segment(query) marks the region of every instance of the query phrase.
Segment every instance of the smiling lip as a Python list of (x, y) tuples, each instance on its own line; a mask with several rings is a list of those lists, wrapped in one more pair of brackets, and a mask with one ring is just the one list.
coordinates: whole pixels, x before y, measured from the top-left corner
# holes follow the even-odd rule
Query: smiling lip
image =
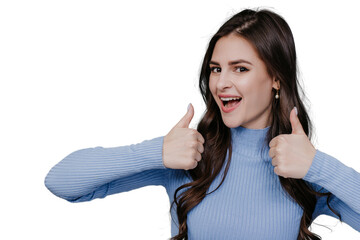
[[(229, 108), (224, 106), (223, 101), (220, 99), (221, 104), (221, 108), (223, 112), (228, 113), (232, 112), (234, 110), (240, 105), (242, 101), (242, 96), (241, 98), (240, 96), (241, 100), (233, 106)], [(239, 98), (239, 96), (231, 95), (219, 95), (219, 98), (235, 98)]]

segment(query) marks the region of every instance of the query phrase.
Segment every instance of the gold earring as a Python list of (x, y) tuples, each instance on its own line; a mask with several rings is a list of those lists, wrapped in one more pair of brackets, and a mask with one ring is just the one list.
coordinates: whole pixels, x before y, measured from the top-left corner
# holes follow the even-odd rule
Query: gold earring
[(279, 89), (277, 89), (277, 92), (275, 96), (276, 99), (279, 99)]

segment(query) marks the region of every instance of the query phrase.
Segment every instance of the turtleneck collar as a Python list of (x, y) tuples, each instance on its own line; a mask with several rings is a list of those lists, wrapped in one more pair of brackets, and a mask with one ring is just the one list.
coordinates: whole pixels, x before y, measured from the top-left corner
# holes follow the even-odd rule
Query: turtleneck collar
[(251, 129), (240, 126), (235, 128), (231, 128), (232, 144), (234, 152), (239, 152), (248, 156), (267, 158), (269, 157), (268, 153), (269, 147), (265, 142), (266, 147), (263, 156), (261, 150), (263, 146), (266, 139), (267, 134), (270, 128), (270, 125), (262, 129)]

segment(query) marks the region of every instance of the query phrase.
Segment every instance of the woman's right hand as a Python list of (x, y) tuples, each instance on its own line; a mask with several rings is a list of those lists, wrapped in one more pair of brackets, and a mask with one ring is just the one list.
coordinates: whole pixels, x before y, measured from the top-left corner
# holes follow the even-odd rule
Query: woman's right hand
[(171, 130), (164, 138), (163, 149), (163, 163), (165, 167), (175, 169), (182, 169), (187, 170), (195, 168), (201, 159), (201, 153), (203, 153), (204, 149), (203, 145), (205, 141), (202, 135), (196, 130), (188, 127), (194, 115), (194, 108), (190, 103), (186, 114), (182, 118)]

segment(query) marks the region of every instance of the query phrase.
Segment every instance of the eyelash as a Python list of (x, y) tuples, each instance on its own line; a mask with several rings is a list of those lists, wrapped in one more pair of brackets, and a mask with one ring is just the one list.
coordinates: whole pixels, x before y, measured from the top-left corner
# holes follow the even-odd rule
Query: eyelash
[[(248, 69), (244, 67), (235, 67), (235, 69), (236, 69), (240, 68), (240, 72), (244, 72), (248, 71)], [(211, 74), (212, 73), (218, 73), (213, 71), (216, 69), (221, 69), (218, 67), (210, 67)], [(242, 68), (243, 70), (244, 71), (241, 70)]]

